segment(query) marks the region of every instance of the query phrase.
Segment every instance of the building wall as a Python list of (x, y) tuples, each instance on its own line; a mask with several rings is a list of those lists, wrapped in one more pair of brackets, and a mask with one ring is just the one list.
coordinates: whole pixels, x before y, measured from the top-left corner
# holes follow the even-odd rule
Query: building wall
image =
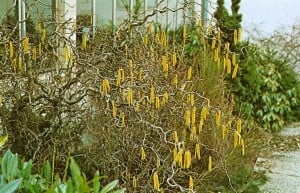
[[(121, 23), (128, 18), (128, 12), (124, 7), (121, 2), (122, 0), (96, 0), (96, 24), (99, 26), (112, 23), (117, 24)], [(36, 20), (42, 20), (47, 18), (51, 18), (52, 14), (51, 6), (52, 0), (26, 0), (27, 5), (29, 5), (30, 10), (30, 15)], [(153, 16), (148, 19), (148, 21), (152, 21), (161, 22), (164, 26), (168, 26), (174, 29), (178, 25), (184, 21), (183, 16), (183, 11), (181, 10), (176, 12), (168, 11), (164, 13)], [(173, 10), (175, 10), (182, 7), (184, 0), (165, 0), (158, 8), (156, 5), (159, 0), (144, 0), (147, 4), (145, 7), (144, 3), (141, 8), (141, 14), (145, 13), (148, 14), (152, 13), (154, 8), (163, 9), (164, 7), (168, 7)], [(77, 15), (84, 14), (88, 14), (92, 15), (93, 0), (77, 0)], [(13, 0), (1, 0), (0, 7), (0, 15), (3, 16), (3, 14), (13, 6)], [(200, 15), (200, 11), (199, 7), (194, 9), (198, 11), (197, 15)], [(185, 14), (191, 14), (187, 9)], [(134, 4), (135, 0), (127, 0), (128, 2), (132, 1)], [(115, 7), (113, 7), (113, 2), (115, 1)], [(202, 0), (195, 0), (200, 2)]]

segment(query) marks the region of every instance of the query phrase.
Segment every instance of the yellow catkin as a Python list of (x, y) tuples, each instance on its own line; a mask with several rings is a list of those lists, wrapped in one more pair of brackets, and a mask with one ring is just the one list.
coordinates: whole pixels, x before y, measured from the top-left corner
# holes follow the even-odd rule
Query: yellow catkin
[(191, 80), (192, 76), (192, 68), (190, 65), (187, 72), (187, 79), (188, 81)]
[(191, 94), (187, 94), (187, 103), (190, 103)]
[(155, 171), (153, 175), (153, 179), (154, 187), (155, 190), (160, 191), (160, 187), (158, 175), (157, 171)]
[(236, 55), (237, 54), (233, 53), (231, 59), (233, 66), (237, 65), (236, 64)]
[(42, 44), (40, 42), (38, 47), (39, 51), (39, 55), (41, 55), (42, 51)]
[(193, 191), (193, 179), (190, 175), (189, 178), (189, 189)]
[(116, 84), (118, 86), (120, 86), (121, 82), (122, 74), (122, 70), (124, 70), (120, 68), (117, 73), (117, 77)]
[(190, 102), (191, 106), (194, 106), (195, 102), (195, 95), (196, 94), (192, 93), (190, 95)]
[(226, 70), (227, 65), (226, 61), (227, 63), (226, 57), (227, 56), (223, 57), (223, 69)]
[(177, 145), (179, 141), (178, 138), (178, 136), (177, 131), (174, 131), (173, 134), (173, 138), (175, 145)]
[(160, 99), (157, 95), (155, 98), (155, 105), (156, 109), (159, 109), (161, 105), (160, 104)]
[(147, 34), (150, 35), (151, 35), (152, 31), (152, 23), (148, 23), (150, 24), (147, 26)]
[(144, 35), (143, 41), (145, 46), (147, 46), (149, 43), (148, 44), (149, 40), (147, 33), (146, 35)]
[(197, 143), (195, 146), (195, 159), (196, 159), (200, 160), (201, 158), (201, 153), (200, 144)]
[(66, 63), (68, 60), (69, 55), (69, 51), (68, 46), (65, 46), (64, 49), (64, 57)]
[(224, 141), (226, 133), (226, 129), (225, 125), (222, 125), (222, 138)]
[(218, 69), (220, 69), (221, 61), (220, 57), (218, 57), (218, 59), (217, 63)]
[(127, 102), (130, 107), (133, 103), (133, 92), (131, 88), (129, 88), (127, 92)]
[(137, 180), (135, 176), (133, 176), (132, 180), (132, 184), (133, 188), (136, 188), (137, 186)]
[(127, 179), (130, 179), (131, 175), (131, 173), (127, 170), (126, 169), (125, 176)]
[(19, 57), (18, 62), (18, 68), (19, 72), (22, 72), (23, 70), (23, 64), (22, 57)]
[(205, 36), (204, 32), (202, 32), (201, 37), (201, 45), (204, 46), (205, 46)]
[(226, 123), (226, 127), (229, 129), (231, 129), (232, 120), (230, 120)]
[(33, 61), (36, 61), (37, 57), (37, 52), (36, 47), (33, 47), (32, 50), (32, 57), (31, 57)]
[(220, 123), (221, 117), (221, 112), (219, 109), (218, 112), (216, 114), (216, 126), (219, 127), (221, 122)]
[(242, 155), (244, 156), (245, 154), (245, 146), (244, 139), (241, 139)]
[(217, 39), (220, 40), (221, 38), (221, 31), (219, 27), (217, 29)]
[(164, 104), (168, 103), (169, 97), (168, 93), (166, 92), (164, 92), (163, 97), (163, 104)]
[(217, 62), (219, 58), (219, 49), (215, 49), (214, 52), (214, 62)]
[(123, 112), (122, 111), (121, 116), (122, 125), (124, 128), (125, 124), (125, 113)]
[(14, 49), (13, 44), (10, 40), (9, 45), (9, 58), (12, 59), (14, 55)]
[(236, 130), (234, 133), (234, 148), (236, 148), (238, 144), (239, 138), (239, 134)]
[(176, 74), (173, 78), (173, 83), (175, 86), (176, 89), (178, 86), (178, 75)]
[(87, 36), (85, 32), (82, 36), (82, 48), (85, 49), (86, 49), (87, 45)]
[(242, 129), (242, 123), (241, 119), (238, 119), (237, 124), (237, 129), (238, 133), (241, 133)]
[(213, 29), (213, 25), (210, 24), (208, 28), (208, 34), (211, 35), (212, 35)]
[(176, 163), (177, 162), (178, 154), (176, 146), (173, 150), (173, 159)]
[(117, 108), (116, 108), (114, 100), (111, 101), (112, 107), (112, 114), (113, 118), (116, 118), (117, 114)]
[(161, 35), (161, 42), (163, 47), (166, 47), (167, 45), (167, 36), (164, 30), (163, 32), (162, 30)]
[(17, 59), (15, 57), (12, 61), (12, 63), (13, 71), (16, 72), (17, 68)]
[(197, 23), (197, 26), (200, 30), (202, 27), (202, 20), (200, 18)]
[(231, 60), (229, 59), (226, 60), (227, 73), (230, 74), (231, 74)]
[(128, 45), (126, 43), (124, 47), (125, 47), (125, 57), (128, 58)]
[(140, 111), (140, 102), (136, 102), (135, 107), (135, 111), (138, 111), (136, 112)]
[(46, 28), (42, 29), (41, 42), (44, 43), (45, 43), (46, 35), (46, 29), (44, 29)]
[(213, 37), (211, 45), (211, 49), (215, 49), (216, 45), (216, 39)]
[(200, 119), (202, 120), (206, 120), (208, 112), (208, 111), (207, 107), (202, 107), (201, 111), (201, 115)]
[(226, 42), (225, 46), (225, 50), (228, 54), (230, 50), (230, 43), (228, 42)]
[(234, 67), (234, 69), (232, 75), (232, 79), (236, 78), (237, 73), (238, 69), (238, 65), (237, 63)]
[(200, 119), (199, 124), (199, 132), (200, 134), (203, 130), (203, 128), (204, 120), (202, 119)]
[(128, 63), (129, 69), (132, 70), (133, 68), (133, 61), (130, 59), (129, 58)]
[(208, 163), (208, 171), (211, 171), (212, 169), (212, 158), (213, 157), (209, 156)]
[(132, 70), (130, 73), (130, 84), (132, 85), (134, 81), (134, 74)]
[(168, 67), (167, 57), (166, 56), (162, 56), (162, 60), (161, 64), (162, 62), (163, 72), (164, 72), (166, 77), (167, 77), (168, 73), (169, 65)]
[(194, 105), (192, 109), (191, 122), (193, 126), (196, 122), (196, 113), (197, 109)]
[(155, 36), (156, 43), (159, 45), (161, 44), (160, 34), (158, 33), (156, 33)]
[(194, 140), (196, 137), (197, 133), (196, 126), (193, 124), (191, 127), (190, 140)]
[(138, 76), (138, 80), (141, 81), (143, 78), (143, 70), (141, 69), (140, 68)]
[(29, 51), (29, 38), (27, 37), (25, 38), (24, 38), (22, 42), (23, 46), (23, 50), (24, 54), (27, 54)]
[(146, 158), (146, 156), (145, 151), (143, 147), (141, 147), (141, 159), (143, 162)]
[(191, 164), (191, 155), (190, 151), (186, 150), (188, 151), (185, 151), (184, 156), (184, 161), (183, 168), (187, 169), (190, 168)]
[(40, 32), (42, 31), (42, 23), (40, 22), (38, 22), (37, 27)]
[(238, 41), (238, 33), (237, 29), (234, 29), (234, 32), (233, 37), (234, 35), (233, 39), (234, 41), (234, 45), (236, 45)]
[(150, 96), (149, 101), (150, 99), (150, 104), (154, 104), (155, 100), (155, 87), (152, 85), (150, 89)]
[(181, 148), (177, 154), (176, 162), (177, 162), (179, 167), (183, 167), (183, 151)]
[(177, 59), (176, 52), (173, 52), (172, 55), (172, 66), (175, 67), (176, 67), (177, 61)]
[(185, 124), (188, 128), (190, 126), (191, 122), (191, 113), (189, 109), (187, 109), (185, 113)]
[(242, 29), (240, 27), (238, 30), (238, 36), (237, 34), (238, 38), (238, 42), (241, 38), (242, 32)]
[(109, 80), (105, 79), (102, 81), (102, 89), (103, 93), (107, 95), (109, 93), (110, 89), (110, 87)]

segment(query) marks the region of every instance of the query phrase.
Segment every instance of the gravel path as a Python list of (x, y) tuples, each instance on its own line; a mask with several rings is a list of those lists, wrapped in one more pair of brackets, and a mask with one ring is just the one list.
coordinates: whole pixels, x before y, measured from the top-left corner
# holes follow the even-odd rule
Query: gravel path
[[(269, 178), (267, 183), (260, 188), (263, 193), (300, 193), (300, 149), (296, 151), (286, 152), (273, 152), (271, 158), (258, 158), (255, 165), (255, 170), (262, 170), (266, 171), (266, 174)], [(288, 127), (282, 130), (281, 135), (284, 136), (300, 136), (300, 125), (293, 125), (295, 126)]]

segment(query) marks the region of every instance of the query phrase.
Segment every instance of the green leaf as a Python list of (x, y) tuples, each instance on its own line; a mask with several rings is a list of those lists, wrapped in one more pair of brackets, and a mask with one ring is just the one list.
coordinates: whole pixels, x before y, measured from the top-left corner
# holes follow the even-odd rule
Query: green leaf
[(115, 180), (111, 182), (104, 186), (100, 192), (101, 193), (107, 193), (113, 189), (114, 189), (117, 184), (118, 184), (118, 180)]
[(71, 174), (73, 181), (74, 182), (76, 187), (77, 187), (77, 189), (81, 186), (83, 185), (84, 181), (83, 176), (82, 178), (81, 172), (79, 167), (73, 158), (71, 158), (70, 168), (71, 172)]
[(8, 150), (3, 157), (1, 164), (2, 170), (4, 176), (7, 180), (11, 180), (17, 177), (18, 171), (18, 156), (13, 154), (10, 150)]
[(12, 193), (16, 190), (17, 190), (19, 186), (22, 181), (22, 178), (14, 180), (13, 181), (7, 184), (0, 188), (0, 192), (3, 193)]
[(1, 147), (7, 142), (8, 136), (9, 135), (5, 135), (5, 136), (0, 137), (0, 147)]
[(99, 171), (96, 171), (96, 172), (93, 179), (93, 189), (95, 193), (98, 193), (100, 189), (100, 183), (99, 179), (100, 179), (99, 175)]
[(74, 190), (72, 181), (70, 178), (67, 182), (66, 189), (66, 193), (74, 193), (73, 188)]
[(123, 193), (127, 190), (124, 188), (123, 189), (117, 190), (113, 192), (110, 193)]
[(26, 179), (30, 177), (32, 171), (33, 163), (32, 165), (32, 160), (31, 160), (27, 162), (25, 162), (23, 163), (22, 172), (21, 170), (22, 176), (25, 180)]
[(49, 162), (47, 159), (47, 161), (43, 168), (43, 177), (44, 177), (46, 181), (46, 185), (47, 187), (50, 183), (51, 179), (51, 167)]

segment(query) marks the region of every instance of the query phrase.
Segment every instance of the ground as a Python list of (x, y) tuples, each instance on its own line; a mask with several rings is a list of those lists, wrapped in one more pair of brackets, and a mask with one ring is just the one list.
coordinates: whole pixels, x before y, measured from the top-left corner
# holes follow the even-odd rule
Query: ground
[(262, 152), (260, 157), (257, 158), (255, 166), (255, 170), (265, 171), (268, 178), (267, 183), (260, 188), (263, 193), (300, 193), (300, 187), (299, 185), (300, 181), (300, 124), (296, 123), (289, 126), (283, 129), (280, 133), (275, 135), (270, 139), (269, 144)]

